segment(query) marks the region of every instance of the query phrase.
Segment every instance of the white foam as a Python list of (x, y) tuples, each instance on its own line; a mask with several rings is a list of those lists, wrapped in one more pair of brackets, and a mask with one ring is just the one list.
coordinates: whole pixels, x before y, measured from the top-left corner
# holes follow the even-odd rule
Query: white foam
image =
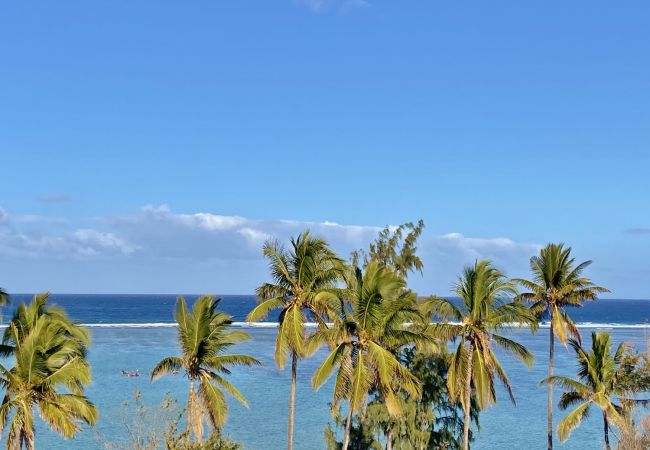
[(90, 328), (166, 328), (177, 327), (177, 323), (84, 323), (80, 325)]
[[(621, 328), (644, 329), (650, 329), (650, 324), (648, 323), (631, 324), (609, 323), (582, 322), (581, 322), (576, 324), (576, 328), (605, 328), (616, 329)], [(539, 324), (541, 328), (550, 328), (550, 323)]]
[[(277, 328), (279, 324), (276, 322), (232, 322), (231, 325), (233, 326), (247, 328)], [(314, 322), (308, 322), (304, 324), (308, 328), (314, 328), (318, 326), (318, 324)], [(334, 325), (332, 323), (328, 323), (328, 326)]]

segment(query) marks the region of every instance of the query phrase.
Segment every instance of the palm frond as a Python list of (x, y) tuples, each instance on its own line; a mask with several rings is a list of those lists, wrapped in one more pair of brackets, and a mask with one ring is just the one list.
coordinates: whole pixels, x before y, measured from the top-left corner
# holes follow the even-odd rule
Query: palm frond
[(588, 416), (589, 410), (589, 403), (585, 402), (578, 406), (559, 422), (557, 429), (558, 436), (562, 442), (566, 441), (574, 429), (579, 426), (582, 421)]

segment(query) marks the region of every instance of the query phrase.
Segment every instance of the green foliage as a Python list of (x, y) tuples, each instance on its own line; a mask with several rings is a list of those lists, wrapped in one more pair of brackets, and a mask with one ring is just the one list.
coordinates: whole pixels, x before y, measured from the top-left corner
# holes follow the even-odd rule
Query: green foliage
[(580, 307), (584, 301), (595, 301), (599, 293), (610, 292), (605, 288), (597, 286), (588, 278), (582, 276), (582, 272), (590, 265), (592, 261), (585, 261), (576, 265), (575, 260), (571, 255), (571, 247), (565, 247), (561, 244), (549, 244), (541, 250), (539, 256), (533, 256), (530, 261), (530, 267), (533, 276), (533, 280), (517, 279), (513, 280), (528, 291), (520, 294), (518, 298), (532, 303), (530, 310), (540, 318), (548, 314), (551, 320), (551, 332), (555, 334), (562, 343), (566, 343), (568, 334), (579, 340), (579, 333), (573, 322), (565, 310), (566, 307)]
[(618, 374), (619, 379), (618, 381), (622, 389), (627, 391), (650, 392), (650, 353), (640, 353), (632, 351), (631, 346), (622, 356), (619, 361)]
[(317, 389), (337, 370), (334, 392), (334, 408), (343, 399), (350, 401), (350, 408), (355, 412), (364, 404), (370, 391), (375, 388), (381, 396), (392, 416), (401, 416), (401, 406), (396, 395), (400, 388), (414, 397), (420, 396), (420, 382), (400, 362), (391, 350), (425, 340), (424, 336), (404, 324), (420, 318), (415, 298), (403, 296), (405, 284), (403, 280), (388, 268), (373, 261), (367, 265), (363, 273), (359, 268), (347, 289), (350, 296), (345, 298), (343, 318), (336, 318), (333, 327), (319, 330), (313, 338), (330, 343), (332, 351), (316, 371), (312, 379), (312, 385)]
[(225, 423), (228, 411), (224, 390), (245, 406), (248, 406), (244, 396), (224, 376), (230, 374), (230, 366), (248, 366), (261, 364), (258, 360), (247, 355), (227, 353), (232, 346), (251, 337), (243, 331), (232, 331), (228, 326), (231, 321), (231, 316), (217, 310), (220, 300), (216, 300), (211, 296), (202, 296), (197, 299), (190, 312), (183, 297), (178, 298), (175, 319), (178, 325), (178, 338), (182, 354), (165, 358), (159, 362), (153, 370), (151, 376), (152, 382), (164, 375), (177, 373), (182, 370), (190, 382), (187, 408), (188, 412), (188, 427), (200, 442), (203, 435), (203, 423), (206, 418), (213, 429), (220, 429)]
[[(577, 378), (573, 379), (565, 376), (553, 376), (542, 382), (551, 383), (566, 390), (558, 401), (561, 409), (576, 407), (558, 424), (557, 431), (560, 440), (565, 441), (573, 430), (580, 425), (582, 421), (589, 413), (589, 409), (593, 405), (601, 409), (605, 423), (606, 442), (608, 442), (607, 429), (609, 425), (624, 427), (626, 423), (626, 413), (630, 410), (629, 406), (639, 402), (632, 395), (645, 390), (643, 384), (636, 384), (633, 380), (640, 380), (647, 376), (647, 366), (638, 366), (635, 362), (642, 358), (629, 353), (630, 348), (624, 343), (618, 345), (614, 353), (610, 350), (612, 346), (610, 333), (605, 332), (593, 332), (592, 337), (592, 347), (588, 352), (584, 350), (578, 340), (570, 338), (569, 343), (575, 352), (578, 364)], [(640, 367), (640, 373), (636, 373), (636, 367)]]
[[(378, 433), (376, 428), (373, 422), (377, 422), (375, 417), (368, 417), (368, 414), (364, 414), (363, 417), (359, 414), (355, 414), (352, 419), (349, 434), (349, 444), (348, 448), (352, 450), (383, 450), (383, 446), (379, 437), (382, 432)], [(335, 429), (345, 427), (346, 419), (341, 413), (340, 409), (333, 409), (334, 428), (330, 423), (326, 427), (324, 433), (325, 442), (327, 450), (342, 450), (343, 443), (338, 440)]]
[(475, 393), (479, 408), (483, 409), (496, 401), (494, 384), (496, 378), (502, 382), (513, 403), (515, 402), (509, 381), (491, 347), (496, 346), (510, 353), (530, 367), (534, 357), (525, 347), (495, 332), (514, 324), (534, 324), (536, 320), (529, 310), (520, 303), (509, 301), (516, 293), (516, 286), (488, 261), (484, 260), (476, 262), (473, 266), (467, 267), (455, 286), (454, 292), (462, 300), (462, 305), (458, 307), (452, 300), (432, 297), (423, 302), (424, 308), (445, 321), (431, 326), (432, 333), (444, 340), (458, 339), (457, 349), (451, 357), (447, 383), (451, 399), (458, 399), (464, 404), (470, 392), (466, 392), (467, 373), (471, 373), (471, 390)]
[(47, 304), (48, 293), (35, 296), (29, 305), (20, 304), (5, 331), (0, 352), (5, 356), (14, 356), (15, 364), (10, 370), (0, 364), (0, 382), (5, 388), (5, 395), (0, 408), (0, 423), (3, 430), (8, 428), (7, 445), (11, 447), (20, 447), (24, 444), (28, 449), (34, 449), (34, 408), (38, 409), (40, 417), (48, 424), (51, 429), (67, 438), (71, 438), (81, 430), (80, 421), (93, 426), (98, 416), (96, 408), (84, 395), (84, 387), (91, 382), (91, 369), (85, 357), (90, 341), (88, 331), (72, 322), (63, 311)]
[(203, 443), (191, 441), (189, 430), (178, 432), (185, 417), (186, 409), (179, 409), (177, 400), (168, 393), (160, 405), (152, 407), (143, 402), (140, 392), (136, 390), (133, 401), (124, 402), (123, 421), (127, 438), (120, 441), (110, 441), (100, 436), (105, 450), (239, 450), (243, 447), (222, 435), (218, 430), (214, 430)]
[(385, 227), (379, 234), (376, 240), (370, 244), (368, 254), (363, 250), (357, 250), (352, 253), (352, 264), (354, 267), (362, 265), (365, 266), (373, 261), (380, 265), (389, 267), (402, 278), (406, 279), (409, 273), (416, 271), (422, 274), (423, 268), (423, 264), (421, 260), (417, 255), (417, 240), (420, 236), (425, 226), (423, 220), (419, 220), (417, 224), (409, 223), (402, 224), (396, 228)]
[(247, 321), (253, 322), (264, 318), (273, 310), (280, 310), (278, 335), (276, 341), (275, 359), (278, 367), (283, 368), (289, 355), (293, 353), (300, 357), (309, 356), (305, 344), (305, 323), (309, 317), (323, 325), (326, 318), (332, 315), (332, 309), (337, 307), (336, 285), (342, 278), (344, 270), (343, 262), (328, 246), (326, 241), (312, 236), (306, 230), (297, 238), (291, 240), (291, 249), (287, 251), (278, 241), (266, 241), (263, 250), (264, 255), (269, 261), (272, 282), (263, 284), (257, 288), (256, 295), (260, 303), (247, 315)]
[[(368, 449), (372, 448), (383, 449), (381, 442), (385, 440), (389, 429), (393, 450), (456, 450), (461, 448), (463, 427), (463, 413), (460, 403), (450, 399), (446, 384), (446, 375), (450, 356), (445, 350), (441, 353), (422, 353), (411, 347), (404, 347), (399, 354), (399, 359), (409, 371), (419, 379), (422, 385), (422, 394), (420, 398), (413, 398), (403, 391), (399, 394), (403, 415), (398, 418), (391, 417), (380, 396), (375, 392), (371, 393), (370, 402), (362, 413), (355, 414), (350, 431), (350, 449)], [(334, 428), (329, 424), (325, 431), (325, 438), (328, 450), (339, 450), (342, 444), (336, 439)], [(479, 411), (473, 399), (471, 411), (471, 418), (478, 428)], [(344, 427), (345, 421), (337, 409), (334, 420), (335, 427)]]
[[(402, 355), (403, 362), (409, 371), (422, 382), (422, 396), (419, 400), (403, 396), (406, 414), (395, 424), (393, 433), (394, 439), (393, 448), (397, 450), (455, 450), (461, 448), (464, 418), (461, 403), (451, 399), (446, 383), (447, 370), (452, 356), (444, 350), (439, 353), (429, 354), (418, 352), (412, 348), (405, 348)], [(470, 419), (479, 427), (479, 411), (476, 398), (471, 397)], [(470, 440), (474, 439), (470, 430)]]

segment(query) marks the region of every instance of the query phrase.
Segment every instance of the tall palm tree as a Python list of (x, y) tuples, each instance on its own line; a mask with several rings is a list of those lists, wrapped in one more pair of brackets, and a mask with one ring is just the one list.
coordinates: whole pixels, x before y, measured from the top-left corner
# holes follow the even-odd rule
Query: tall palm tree
[(516, 294), (516, 286), (488, 260), (482, 260), (466, 268), (454, 287), (454, 292), (461, 300), (462, 305), (457, 305), (451, 300), (434, 297), (428, 299), (425, 304), (432, 313), (448, 322), (432, 325), (433, 332), (444, 339), (459, 339), (459, 343), (451, 358), (447, 381), (449, 394), (453, 400), (460, 400), (464, 413), (463, 446), (464, 450), (469, 450), (469, 436), (471, 397), (473, 389), (479, 411), (496, 401), (494, 382), (495, 375), (506, 388), (512, 402), (515, 403), (510, 383), (505, 372), (493, 352), (492, 345), (500, 347), (514, 355), (530, 367), (534, 356), (521, 344), (495, 333), (513, 323), (534, 324), (536, 319), (521, 303), (508, 301)]
[(629, 347), (623, 343), (618, 345), (613, 355), (611, 351), (611, 335), (606, 332), (592, 332), (592, 349), (587, 353), (577, 339), (570, 339), (569, 344), (575, 351), (578, 362), (578, 375), (577, 379), (561, 376), (553, 376), (542, 382), (552, 384), (568, 390), (562, 394), (558, 405), (563, 409), (578, 405), (566, 417), (559, 422), (557, 429), (558, 435), (561, 441), (565, 441), (569, 436), (572, 430), (579, 426), (581, 422), (588, 414), (591, 405), (595, 405), (602, 410), (604, 436), (606, 449), (610, 450), (609, 429), (612, 424), (620, 426), (624, 424), (624, 408), (615, 402), (646, 402), (631, 397), (635, 392), (623, 379), (620, 364), (622, 359)]
[[(584, 269), (590, 265), (592, 261), (585, 261), (576, 265), (575, 260), (571, 255), (571, 248), (560, 244), (551, 244), (541, 249), (539, 256), (533, 256), (530, 260), (530, 267), (533, 276), (532, 280), (519, 279), (513, 280), (529, 291), (521, 294), (519, 298), (526, 301), (532, 302), (531, 309), (539, 318), (545, 314), (550, 318), (549, 341), (549, 357), (548, 378), (552, 377), (554, 372), (554, 338), (557, 337), (564, 345), (567, 341), (567, 332), (579, 340), (579, 333), (565, 308), (571, 306), (580, 307), (583, 301), (595, 300), (598, 294), (604, 292), (610, 292), (605, 288), (597, 286), (588, 278), (581, 276)], [(547, 450), (553, 450), (553, 387), (550, 383), (547, 388)]]
[(168, 374), (183, 370), (190, 383), (187, 407), (188, 414), (187, 429), (193, 432), (198, 442), (202, 442), (203, 424), (206, 418), (214, 429), (220, 429), (224, 425), (227, 418), (227, 404), (223, 389), (245, 406), (249, 406), (244, 397), (223, 375), (230, 374), (229, 366), (248, 366), (261, 364), (257, 359), (246, 355), (225, 353), (234, 345), (251, 338), (247, 333), (240, 331), (231, 331), (229, 327), (231, 316), (217, 310), (220, 299), (215, 300), (213, 296), (205, 295), (197, 299), (190, 312), (183, 297), (178, 297), (175, 317), (178, 327), (178, 338), (182, 355), (163, 358), (150, 373), (152, 381)]
[(72, 438), (80, 429), (79, 421), (93, 426), (98, 416), (96, 408), (84, 395), (84, 388), (91, 380), (91, 369), (85, 357), (86, 350), (90, 342), (87, 330), (73, 323), (62, 310), (46, 305), (47, 294), (42, 294), (34, 297), (29, 306), (21, 303), (5, 331), (0, 352), (5, 356), (14, 356), (15, 364), (10, 370), (0, 363), (0, 382), (5, 388), (5, 395), (0, 406), (0, 424), (3, 430), (8, 426), (7, 449), (19, 449), (24, 445), (28, 450), (35, 449), (34, 408), (38, 409), (40, 417), (55, 431), (67, 438)]
[(280, 310), (278, 331), (274, 357), (279, 368), (283, 368), (289, 355), (291, 355), (291, 384), (290, 388), (287, 448), (293, 450), (293, 436), (297, 369), (298, 359), (307, 356), (308, 350), (305, 345), (305, 323), (309, 317), (323, 325), (329, 313), (333, 296), (332, 291), (343, 274), (343, 263), (328, 246), (323, 239), (315, 238), (305, 231), (297, 238), (291, 238), (291, 248), (287, 251), (278, 241), (267, 241), (263, 248), (263, 254), (269, 261), (273, 282), (261, 284), (255, 292), (260, 303), (247, 315), (247, 321), (254, 322), (266, 317), (273, 310)]
[(405, 324), (420, 317), (415, 299), (403, 295), (405, 283), (395, 272), (375, 262), (369, 262), (363, 274), (358, 267), (346, 290), (349, 294), (342, 318), (337, 319), (333, 327), (319, 330), (314, 337), (332, 343), (332, 351), (313, 375), (312, 384), (314, 388), (320, 387), (338, 367), (334, 389), (334, 409), (338, 406), (339, 401), (345, 399), (350, 401), (342, 449), (347, 450), (349, 441), (352, 414), (359, 410), (372, 389), (376, 389), (382, 397), (390, 415), (396, 417), (402, 414), (401, 401), (397, 394), (401, 388), (414, 397), (419, 397), (421, 389), (419, 380), (405, 368), (391, 350), (402, 346), (423, 342), (427, 337)]

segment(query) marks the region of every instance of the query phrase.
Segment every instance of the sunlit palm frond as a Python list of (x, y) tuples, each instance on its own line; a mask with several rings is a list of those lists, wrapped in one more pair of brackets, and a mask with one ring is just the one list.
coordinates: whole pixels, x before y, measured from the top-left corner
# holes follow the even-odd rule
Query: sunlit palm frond
[[(188, 426), (198, 439), (202, 436), (204, 419), (207, 418), (212, 427), (221, 428), (227, 417), (227, 403), (221, 388), (246, 405), (243, 395), (220, 374), (229, 375), (231, 366), (246, 366), (261, 365), (260, 361), (248, 355), (228, 353), (229, 349), (236, 344), (250, 339), (249, 335), (243, 331), (230, 329), (231, 316), (218, 310), (220, 300), (210, 296), (200, 296), (189, 310), (183, 297), (178, 298), (175, 316), (178, 326), (178, 337), (182, 355), (163, 358), (156, 366), (150, 375), (153, 382), (162, 376), (183, 371), (190, 381), (187, 409), (188, 413)], [(198, 391), (194, 387), (194, 382), (198, 382)]]

